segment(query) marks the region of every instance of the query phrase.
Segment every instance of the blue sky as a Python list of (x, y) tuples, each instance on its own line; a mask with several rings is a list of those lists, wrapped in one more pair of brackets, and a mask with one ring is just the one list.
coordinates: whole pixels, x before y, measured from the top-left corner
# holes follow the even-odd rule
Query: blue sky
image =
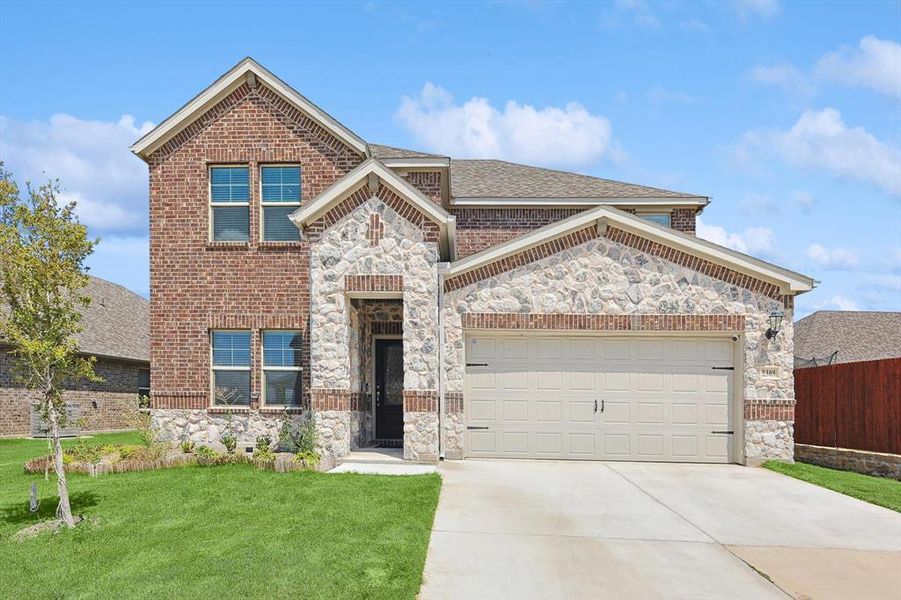
[(61, 178), (66, 197), (80, 200), (82, 219), (102, 241), (91, 262), (92, 272), (147, 295), (147, 167), (128, 152), (128, 145), (248, 54), (369, 141), (471, 157), (495, 157), (712, 196), (713, 202), (701, 216), (700, 235), (818, 278), (820, 287), (798, 299), (798, 316), (821, 308), (901, 311), (901, 2), (617, 2), (597, 4), (560, 2), (416, 3), (45, 3), (4, 1), (0, 9), (0, 157), (19, 179), (41, 180), (43, 173)]

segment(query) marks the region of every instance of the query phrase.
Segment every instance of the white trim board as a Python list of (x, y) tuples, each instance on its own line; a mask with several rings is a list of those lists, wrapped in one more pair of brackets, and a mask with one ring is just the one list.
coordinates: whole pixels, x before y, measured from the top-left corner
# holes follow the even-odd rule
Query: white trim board
[(296, 108), (310, 117), (332, 134), (364, 157), (369, 157), (369, 148), (365, 141), (309, 100), (251, 58), (246, 57), (212, 84), (132, 145), (131, 151), (145, 160), (157, 149), (245, 82), (255, 78), (281, 96)]
[(450, 200), (451, 207), (501, 207), (538, 206), (543, 207), (596, 206), (600, 205), (621, 206), (687, 207), (705, 207), (710, 201), (707, 197), (687, 198), (644, 198), (640, 197), (632, 198), (571, 197), (457, 197)]

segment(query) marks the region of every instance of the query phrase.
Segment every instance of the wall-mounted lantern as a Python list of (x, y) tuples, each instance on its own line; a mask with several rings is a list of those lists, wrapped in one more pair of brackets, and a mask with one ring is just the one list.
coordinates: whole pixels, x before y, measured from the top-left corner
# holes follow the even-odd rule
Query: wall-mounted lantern
[(774, 339), (779, 332), (784, 315), (782, 311), (777, 311), (770, 312), (769, 319), (769, 327), (766, 333), (766, 339)]

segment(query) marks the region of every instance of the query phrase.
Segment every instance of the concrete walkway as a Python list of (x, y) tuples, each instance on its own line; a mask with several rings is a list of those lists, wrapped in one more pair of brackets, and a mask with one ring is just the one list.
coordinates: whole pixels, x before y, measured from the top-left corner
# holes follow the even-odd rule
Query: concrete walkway
[(680, 465), (624, 463), (469, 460), (441, 464), (444, 482), (427, 558), (421, 598), (762, 598), (901, 598), (901, 514), (765, 470), (726, 465)]

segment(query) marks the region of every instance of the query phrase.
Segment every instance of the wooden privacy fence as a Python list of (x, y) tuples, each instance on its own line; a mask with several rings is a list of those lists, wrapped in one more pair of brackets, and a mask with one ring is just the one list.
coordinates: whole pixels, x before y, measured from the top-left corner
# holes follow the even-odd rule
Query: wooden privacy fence
[(901, 358), (838, 364), (812, 368), (796, 369), (794, 373), (796, 398), (795, 423), (795, 442), (804, 444), (901, 454)]

